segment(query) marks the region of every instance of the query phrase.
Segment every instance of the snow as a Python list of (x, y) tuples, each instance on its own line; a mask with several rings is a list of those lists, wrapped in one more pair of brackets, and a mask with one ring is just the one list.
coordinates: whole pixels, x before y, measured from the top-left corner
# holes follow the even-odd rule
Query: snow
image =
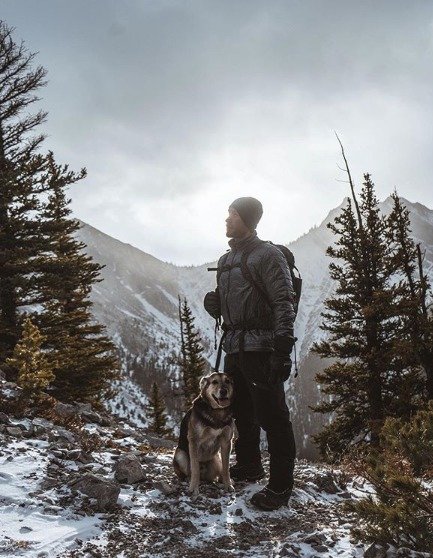
[(48, 442), (36, 439), (15, 441), (2, 448), (0, 462), (0, 556), (25, 556), (29, 558), (45, 556), (61, 556), (64, 550), (70, 546), (76, 538), (87, 539), (97, 536), (100, 531), (101, 520), (98, 514), (88, 517), (73, 517), (57, 506), (52, 506), (52, 511), (57, 510), (52, 514), (42, 508), (43, 504), (37, 502), (32, 495), (39, 487), (41, 481), (45, 475), (48, 459), (45, 452)]
[[(261, 512), (250, 504), (251, 496), (265, 485), (265, 479), (258, 483), (235, 483), (235, 491), (228, 493), (220, 486), (201, 483), (199, 499), (192, 500), (187, 490), (188, 484), (177, 480), (172, 467), (173, 450), (167, 439), (153, 444), (143, 431), (119, 420), (116, 425), (105, 427), (92, 423), (86, 425), (85, 430), (90, 434), (98, 434), (103, 445), (91, 452), (91, 462), (74, 461), (68, 449), (59, 451), (58, 443), (37, 438), (14, 438), (0, 433), (3, 444), (0, 450), (0, 556), (37, 558), (88, 558), (92, 556), (111, 558), (138, 556), (145, 558), (210, 555), (216, 547), (219, 555), (258, 558), (265, 556), (322, 557), (362, 558), (366, 547), (351, 540), (350, 532), (356, 521), (355, 517), (344, 512), (344, 502), (374, 494), (372, 487), (362, 478), (323, 464), (297, 460), (295, 468), (295, 486), (288, 505), (272, 512)], [(84, 504), (83, 495), (70, 493), (68, 482), (87, 472), (95, 473), (110, 481), (114, 479), (113, 464), (122, 452), (132, 453), (140, 459), (144, 474), (143, 480), (133, 485), (122, 483), (116, 507), (108, 513), (101, 514)], [(33, 424), (43, 425), (46, 433), (55, 431), (55, 425), (43, 419), (33, 419)], [(29, 424), (29, 419), (12, 421), (14, 425), (21, 424), (24, 430)], [(263, 452), (264, 466), (268, 472), (269, 454)], [(53, 474), (56, 481), (54, 486), (46, 482)], [(125, 431), (118, 436), (119, 427)], [(59, 473), (51, 472), (53, 465)]]
[(169, 331), (177, 334), (178, 328), (173, 321), (173, 320), (164, 314), (148, 302), (142, 295), (142, 293), (135, 293), (135, 297), (140, 301), (146, 311), (158, 321), (160, 325)]

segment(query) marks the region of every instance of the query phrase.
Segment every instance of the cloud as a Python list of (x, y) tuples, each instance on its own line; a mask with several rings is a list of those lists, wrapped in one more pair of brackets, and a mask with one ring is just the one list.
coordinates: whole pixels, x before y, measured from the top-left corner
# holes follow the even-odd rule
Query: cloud
[(266, 210), (258, 232), (279, 242), (293, 240), (317, 222), (348, 193), (337, 165), (341, 160), (333, 130), (337, 130), (343, 140), (358, 183), (364, 171), (371, 171), (381, 196), (388, 195), (395, 185), (405, 197), (433, 206), (431, 183), (432, 111), (433, 78), (431, 70), (433, 5), (425, 2), (269, 1), (122, 1), (55, 3), (49, 0), (10, 2), (0, 0), (4, 19), (16, 27), (16, 38), (23, 37), (31, 50), (40, 50), (38, 61), (49, 69), (49, 86), (45, 88), (43, 105), (50, 111), (47, 146), (74, 168), (88, 167), (89, 177), (70, 192), (76, 216), (110, 234), (166, 260), (196, 264), (213, 259), (227, 246), (223, 226), (228, 203), (240, 195), (255, 195), (263, 201)]

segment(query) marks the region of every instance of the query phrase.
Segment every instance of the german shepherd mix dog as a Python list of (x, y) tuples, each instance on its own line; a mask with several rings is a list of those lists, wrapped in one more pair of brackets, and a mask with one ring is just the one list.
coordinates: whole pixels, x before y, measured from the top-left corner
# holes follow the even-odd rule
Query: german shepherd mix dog
[(183, 418), (181, 423), (178, 444), (174, 454), (173, 463), (174, 469), (178, 477), (183, 480), (190, 478), (189, 491), (194, 499), (198, 497), (200, 480), (212, 482), (218, 479), (222, 482), (226, 490), (233, 491), (229, 470), (229, 459), (234, 431), (234, 421), (231, 408), (233, 397), (233, 384), (231, 378), (223, 373), (213, 373), (200, 379), (200, 394), (193, 402), (191, 407)]

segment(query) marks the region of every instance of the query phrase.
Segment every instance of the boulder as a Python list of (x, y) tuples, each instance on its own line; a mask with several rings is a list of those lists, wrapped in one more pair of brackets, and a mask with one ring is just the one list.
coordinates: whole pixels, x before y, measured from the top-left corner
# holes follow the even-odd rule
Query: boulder
[(5, 430), (7, 434), (8, 434), (15, 437), (21, 437), (22, 435), (22, 431), (20, 427), (16, 426), (7, 426)]
[(88, 473), (71, 482), (69, 487), (73, 490), (79, 491), (88, 496), (97, 500), (98, 508), (99, 511), (105, 511), (116, 504), (120, 493), (120, 488), (118, 484), (112, 481), (90, 473)]
[(78, 414), (76, 407), (73, 405), (60, 402), (57, 402), (54, 407), (54, 412), (55, 410), (56, 414), (63, 418), (69, 418)]
[(114, 476), (117, 481), (121, 483), (133, 484), (142, 480), (145, 478), (145, 472), (138, 458), (132, 454), (124, 454), (113, 465)]

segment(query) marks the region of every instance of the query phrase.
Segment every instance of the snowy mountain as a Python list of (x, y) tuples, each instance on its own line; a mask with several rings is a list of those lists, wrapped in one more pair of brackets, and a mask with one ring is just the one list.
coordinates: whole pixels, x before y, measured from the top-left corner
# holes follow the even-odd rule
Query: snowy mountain
[[(95, 285), (91, 294), (95, 318), (107, 326), (107, 332), (118, 345), (122, 359), (124, 377), (118, 399), (110, 404), (111, 408), (141, 424), (145, 397), (136, 385), (147, 394), (154, 379), (163, 387), (170, 411), (174, 412), (180, 405), (173, 395), (168, 377), (176, 372), (175, 358), (179, 345), (178, 294), (186, 297), (196, 318), (196, 323), (204, 339), (206, 357), (212, 365), (215, 358), (213, 321), (201, 306), (204, 294), (215, 287), (215, 274), (207, 271), (215, 262), (194, 266), (182, 267), (167, 263), (117, 240), (85, 223), (76, 234), (87, 246), (87, 251), (95, 260), (105, 266), (101, 273), (103, 280)], [(298, 378), (291, 377), (288, 382), (287, 391), (300, 457), (314, 458), (316, 454), (310, 436), (319, 430), (324, 418), (313, 413), (309, 407), (320, 399), (320, 392), (314, 378), (315, 374), (324, 368), (324, 363), (310, 351), (312, 344), (324, 334), (319, 327), (323, 302), (333, 291), (333, 283), (328, 274), (329, 259), (326, 255), (326, 249), (333, 241), (333, 235), (326, 225), (332, 221), (347, 201), (345, 198), (340, 206), (332, 210), (321, 223), (296, 240), (287, 244), (295, 255), (297, 265), (303, 277), (303, 293), (295, 328), (299, 374)], [(421, 204), (403, 200), (411, 213), (413, 237), (425, 248), (425, 269), (433, 280), (433, 211)], [(381, 205), (382, 212), (390, 212), (392, 199), (388, 197)], [(284, 242), (284, 239), (271, 239), (275, 242)]]

